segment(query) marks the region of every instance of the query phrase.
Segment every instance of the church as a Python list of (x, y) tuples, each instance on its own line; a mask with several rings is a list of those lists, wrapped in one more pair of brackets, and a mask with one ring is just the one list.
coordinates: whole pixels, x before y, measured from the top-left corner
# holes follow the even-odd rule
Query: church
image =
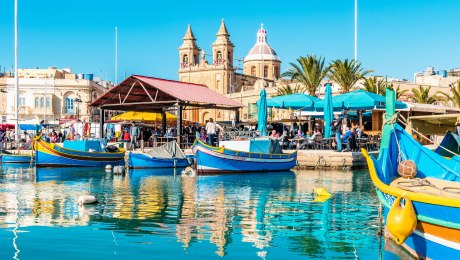
[[(227, 96), (243, 104), (244, 108), (240, 112), (240, 121), (250, 121), (254, 120), (257, 112), (256, 102), (259, 98), (259, 93), (262, 87), (265, 86), (268, 94), (273, 95), (276, 91), (276, 87), (280, 85), (281, 81), (280, 76), (280, 69), (281, 61), (276, 53), (267, 41), (267, 32), (262, 25), (257, 32), (255, 45), (249, 51), (243, 61), (243, 67), (242, 71), (234, 65), (234, 50), (235, 46), (232, 42), (224, 20), (223, 19), (216, 35), (216, 39), (212, 44), (212, 60), (208, 61), (206, 57), (208, 54), (197, 45), (195, 36), (189, 24), (181, 45), (179, 49), (180, 66), (178, 72), (180, 81), (201, 84), (205, 85), (216, 92)], [(197, 109), (193, 110), (185, 110), (183, 115), (185, 120), (203, 123), (211, 117), (218, 121), (230, 121), (235, 119), (231, 112), (212, 109)], [(284, 80), (284, 85), (289, 84)], [(269, 111), (269, 115), (274, 111)]]

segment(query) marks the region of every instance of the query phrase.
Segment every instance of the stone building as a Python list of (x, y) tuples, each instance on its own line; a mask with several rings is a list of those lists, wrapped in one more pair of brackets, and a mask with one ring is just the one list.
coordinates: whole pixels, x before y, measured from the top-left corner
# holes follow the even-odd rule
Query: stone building
[[(86, 122), (93, 121), (90, 105), (93, 101), (106, 92), (111, 84), (105, 81), (94, 82), (91, 74), (73, 74), (70, 69), (59, 69), (51, 67), (47, 69), (18, 69), (19, 85), (19, 101), (18, 103), (20, 124), (38, 124), (43, 121), (52, 124), (58, 124), (63, 122), (80, 120)], [(0, 106), (2, 123), (14, 124), (16, 107), (15, 100), (15, 79), (10, 75), (6, 75), (0, 79), (1, 102)]]
[[(182, 45), (179, 48), (180, 65), (178, 73), (180, 81), (203, 84), (220, 94), (224, 94), (231, 98), (240, 102), (245, 106), (240, 113), (240, 119), (244, 121), (250, 119), (251, 110), (255, 105), (261, 88), (265, 86), (270, 95), (276, 92), (275, 88), (279, 85), (280, 77), (280, 69), (281, 61), (274, 50), (270, 46), (267, 41), (267, 32), (262, 25), (257, 34), (256, 43), (244, 59), (242, 73), (236, 71), (241, 70), (234, 66), (234, 50), (235, 46), (230, 39), (230, 35), (225, 24), (223, 19), (216, 35), (216, 39), (212, 44), (212, 61), (208, 62), (205, 51), (201, 49), (196, 43), (196, 39), (193, 33), (191, 26), (189, 25), (183, 39)], [(233, 112), (206, 109), (184, 110), (184, 119), (186, 120), (203, 123), (211, 117), (219, 121), (231, 121), (234, 117)]]

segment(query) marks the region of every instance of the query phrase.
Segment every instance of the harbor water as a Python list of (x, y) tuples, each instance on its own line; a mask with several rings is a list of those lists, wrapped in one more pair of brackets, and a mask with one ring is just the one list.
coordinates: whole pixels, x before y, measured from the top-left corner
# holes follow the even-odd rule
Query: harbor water
[[(238, 174), (215, 176), (181, 176), (181, 171), (172, 169), (150, 170), (135, 170), (120, 176), (100, 170), (81, 168), (66, 168), (56, 169), (3, 166), (0, 172), (0, 259), (210, 259), (223, 257), (233, 259), (399, 259), (403, 253), (392, 243), (379, 236), (379, 203), (367, 171), (297, 171)], [(89, 195), (97, 196), (98, 204), (78, 206), (78, 196)], [(313, 188), (323, 187), (333, 194), (329, 200), (313, 195)]]

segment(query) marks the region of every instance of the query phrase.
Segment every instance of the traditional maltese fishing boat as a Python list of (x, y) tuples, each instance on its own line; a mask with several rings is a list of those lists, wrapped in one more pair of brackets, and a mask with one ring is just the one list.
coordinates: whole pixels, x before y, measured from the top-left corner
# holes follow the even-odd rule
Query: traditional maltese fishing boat
[(118, 148), (106, 145), (105, 140), (101, 139), (70, 141), (66, 140), (63, 144), (63, 147), (45, 141), (38, 136), (34, 141), (33, 145), (35, 152), (35, 162), (37, 167), (67, 167), (74, 166), (97, 167), (104, 167), (108, 165), (115, 166), (124, 164), (125, 149)]
[(133, 151), (129, 153), (129, 168), (168, 168), (185, 167), (189, 165), (189, 162), (185, 155), (179, 146), (176, 141), (172, 141), (165, 144), (159, 147), (152, 148), (145, 152), (135, 152)]
[(221, 147), (217, 147), (209, 146), (200, 140), (196, 140), (192, 148), (195, 155), (196, 170), (198, 174), (215, 173), (243, 172), (266, 171), (277, 171), (288, 170), (292, 168), (296, 165), (297, 151), (289, 154), (282, 153), (279, 143), (275, 140), (267, 139), (254, 139), (256, 140), (226, 141), (220, 142)]
[[(414, 125), (408, 120), (408, 128), (404, 129), (397, 123), (398, 116), (395, 112), (394, 105), (394, 92), (387, 89), (386, 112), (386, 121), (383, 129), (380, 153), (377, 159), (362, 150), (367, 160), (371, 178), (373, 182), (380, 200), (385, 207), (386, 222), (385, 234), (418, 258), (437, 259), (460, 259), (460, 156), (454, 152), (450, 151), (451, 156), (444, 156), (421, 145), (407, 131), (415, 130)], [(441, 129), (439, 120), (432, 125), (437, 129)], [(459, 121), (460, 115), (454, 115), (455, 121)], [(455, 130), (453, 124), (449, 130)], [(443, 146), (444, 151), (449, 150)]]
[(1, 154), (0, 156), (0, 160), (2, 164), (13, 163), (31, 163), (32, 157), (31, 155), (25, 154)]

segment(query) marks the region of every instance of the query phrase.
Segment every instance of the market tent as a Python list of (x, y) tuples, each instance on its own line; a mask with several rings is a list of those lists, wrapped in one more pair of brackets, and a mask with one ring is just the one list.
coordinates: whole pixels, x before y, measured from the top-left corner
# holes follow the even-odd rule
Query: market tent
[[(161, 113), (145, 112), (141, 112), (129, 111), (116, 116), (115, 116), (110, 119), (113, 121), (136, 121), (155, 122), (161, 122), (162, 118), (162, 117)], [(178, 117), (170, 113), (166, 112), (166, 120), (169, 121), (176, 121)]]
[(270, 98), (267, 99), (267, 107), (271, 107), (284, 109), (303, 110), (313, 110), (313, 104), (319, 99), (315, 97), (302, 93), (297, 93), (295, 94), (285, 95), (281, 96), (277, 96)]
[[(386, 101), (384, 96), (378, 95), (374, 93), (363, 90), (357, 90), (350, 92), (346, 93), (335, 96), (333, 96), (333, 106), (335, 111), (344, 110), (361, 110), (384, 109), (385, 107)], [(322, 99), (314, 103), (314, 108), (318, 111), (322, 111), (324, 106), (324, 100)], [(396, 101), (396, 109), (406, 109), (407, 105), (404, 103)]]

